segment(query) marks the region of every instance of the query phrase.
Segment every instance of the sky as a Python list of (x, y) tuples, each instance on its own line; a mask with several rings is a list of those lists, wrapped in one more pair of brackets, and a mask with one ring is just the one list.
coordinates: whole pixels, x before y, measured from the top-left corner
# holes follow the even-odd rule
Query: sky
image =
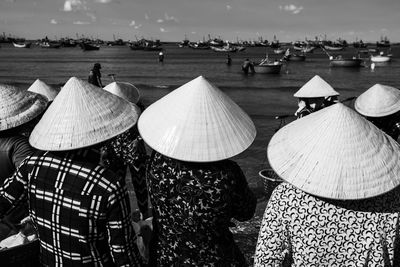
[(159, 39), (163, 41), (180, 41), (186, 37), (191, 41), (219, 37), (225, 40), (256, 40), (260, 38), (272, 40), (274, 35), (281, 41), (294, 41), (326, 36), (332, 40), (341, 38), (351, 42), (357, 39), (375, 42), (385, 35), (393, 42), (400, 42), (400, 0), (395, 0), (0, 0), (0, 34), (4, 32), (13, 36), (31, 39), (38, 39), (48, 35), (49, 39), (82, 36), (111, 40), (115, 37), (130, 40), (145, 38)]

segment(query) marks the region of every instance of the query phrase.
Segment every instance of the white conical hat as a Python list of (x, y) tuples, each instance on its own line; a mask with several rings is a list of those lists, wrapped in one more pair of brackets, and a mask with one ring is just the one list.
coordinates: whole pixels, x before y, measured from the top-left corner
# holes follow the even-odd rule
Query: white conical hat
[(365, 116), (372, 117), (381, 117), (393, 114), (400, 110), (400, 90), (396, 88), (379, 84), (376, 84), (363, 93), (356, 99), (355, 104), (355, 109), (361, 114)]
[(56, 96), (57, 96), (58, 92), (57, 90), (49, 86), (45, 83), (39, 79), (37, 79), (28, 89), (28, 91), (43, 95), (48, 98), (49, 101), (53, 101)]
[(136, 105), (88, 83), (72, 76), (68, 81), (45, 113), (40, 121), (36, 126), (31, 134), (29, 141), (33, 147), (42, 150), (57, 151), (70, 150), (90, 146), (102, 142), (122, 133), (132, 127), (136, 122), (140, 113), (139, 109)]
[(354, 111), (340, 103), (338, 103), (293, 122), (279, 130), (272, 138), (268, 146), (268, 158), (271, 166), (280, 177), (307, 193), (327, 198), (344, 200), (368, 198), (382, 194), (396, 188), (400, 183), (400, 147), (398, 143)]
[(204, 77), (200, 76), (175, 90), (151, 105), (144, 111), (139, 119), (138, 126), (141, 135), (146, 143), (155, 150), (166, 156), (180, 160), (195, 162), (211, 162), (229, 158), (242, 152), (249, 147), (256, 137), (256, 129), (250, 117), (231, 99), (216, 87), (208, 82)]
[(294, 95), (295, 97), (300, 98), (311, 98), (322, 97), (335, 96), (339, 95), (339, 93), (333, 89), (330, 85), (319, 76), (315, 74), (315, 76), (300, 88)]
[(19, 88), (10, 85), (0, 84), (0, 131), (7, 130), (21, 125), (33, 119), (42, 113), (46, 108), (48, 102), (46, 98), (41, 95), (32, 92), (28, 92)]
[(114, 82), (110, 84), (109, 84), (105, 87), (103, 89), (113, 94), (123, 98), (128, 101), (136, 104), (139, 101), (140, 97), (139, 89), (137, 88), (133, 85), (129, 83), (125, 82)]

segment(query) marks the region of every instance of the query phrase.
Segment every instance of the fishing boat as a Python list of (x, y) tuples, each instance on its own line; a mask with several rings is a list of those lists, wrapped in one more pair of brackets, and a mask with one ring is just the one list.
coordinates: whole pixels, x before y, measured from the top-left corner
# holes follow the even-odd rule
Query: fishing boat
[(290, 53), (290, 49), (288, 48), (285, 53), (284, 58), (283, 56), (283, 60), (290, 61), (294, 61), (298, 62), (301, 61), (305, 61), (306, 57), (304, 54), (298, 54)]
[(325, 50), (332, 51), (340, 51), (344, 49), (344, 46), (338, 45), (325, 45), (323, 46)]
[(385, 37), (381, 37), (380, 41), (377, 41), (376, 44), (377, 47), (390, 47), (390, 42), (386, 36)]
[(233, 52), (237, 52), (237, 48), (232, 46), (226, 45), (228, 46), (221, 47), (217, 47), (211, 46), (211, 49), (216, 52), (229, 52), (227, 53)]
[(13, 42), (13, 46), (17, 48), (30, 48), (32, 43), (19, 43)]
[(357, 39), (354, 43), (353, 41), (353, 47), (356, 48), (367, 48), (367, 44), (366, 44), (361, 40), (358, 41)]
[(362, 59), (357, 57), (347, 58), (345, 58), (340, 55), (335, 57), (331, 56), (330, 57), (330, 66), (333, 67), (353, 67), (351, 68), (361, 67)]
[(57, 42), (49, 42), (45, 41), (45, 42), (40, 43), (40, 46), (43, 48), (52, 48), (57, 49), (61, 47), (61, 44)]
[(379, 55), (371, 55), (370, 60), (372, 61), (370, 62), (379, 63), (387, 62), (391, 61), (391, 59), (392, 55), (390, 54), (385, 54), (382, 50)]
[(87, 43), (83, 42), (85, 43), (80, 43), (81, 48), (85, 51), (91, 51), (98, 50), (100, 49), (100, 45), (92, 43)]
[(276, 54), (284, 54), (286, 50), (282, 48), (276, 48), (278, 49), (274, 49), (273, 52)]
[(254, 71), (255, 73), (268, 74), (279, 74), (283, 65), (282, 62), (277, 60), (273, 61), (270, 60), (267, 53), (265, 60), (264, 58), (259, 64), (254, 66)]
[(189, 46), (190, 48), (198, 50), (206, 50), (210, 49), (210, 47), (207, 43), (203, 42), (198, 42), (194, 43), (190, 43)]

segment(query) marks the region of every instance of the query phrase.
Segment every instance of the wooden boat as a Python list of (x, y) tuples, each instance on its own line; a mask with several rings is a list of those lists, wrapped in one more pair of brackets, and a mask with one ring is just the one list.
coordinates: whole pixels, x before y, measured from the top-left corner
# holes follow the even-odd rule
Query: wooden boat
[(206, 50), (210, 49), (210, 46), (206, 43), (202, 42), (199, 42), (195, 43), (190, 43), (189, 46), (190, 48), (200, 50)]
[(330, 60), (330, 66), (333, 67), (351, 67), (355, 68), (357, 67), (361, 67), (362, 59), (356, 57), (348, 58), (343, 58), (342, 56), (332, 57), (331, 55)]
[(255, 73), (270, 74), (279, 74), (283, 65), (282, 62), (278, 61), (273, 62), (268, 59), (268, 57), (263, 60), (257, 65), (254, 66), (254, 69)]
[(30, 48), (32, 43), (19, 43), (13, 42), (13, 46), (17, 48)]
[(47, 41), (40, 43), (40, 46), (43, 48), (53, 48), (57, 49), (61, 47), (61, 44), (57, 42), (45, 42)]
[(340, 51), (344, 49), (344, 47), (342, 46), (337, 46), (325, 45), (323, 46), (325, 50), (332, 51)]
[(301, 54), (288, 54), (290, 55), (285, 55), (283, 59), (287, 61), (294, 61), (298, 62), (301, 61), (305, 61), (306, 57), (305, 55)]
[(281, 54), (285, 53), (286, 50), (282, 48), (276, 48), (278, 49), (274, 49), (273, 52), (276, 54)]
[(284, 58), (283, 56), (283, 60), (290, 61), (297, 61), (297, 62), (301, 61), (305, 61), (306, 57), (304, 54), (296, 54), (290, 53), (290, 49), (288, 48), (285, 53)]
[(217, 47), (211, 46), (211, 49), (216, 52), (229, 52), (227, 53), (237, 52), (237, 48), (232, 46)]
[(85, 51), (89, 51), (98, 50), (100, 49), (100, 45), (89, 43), (81, 43), (80, 45), (83, 50)]
[(379, 47), (390, 47), (390, 42), (386, 36), (385, 37), (381, 37), (381, 40), (376, 42), (376, 46)]
[(385, 54), (382, 50), (379, 55), (371, 55), (370, 60), (372, 61), (370, 62), (379, 63), (387, 62), (391, 61), (392, 54)]

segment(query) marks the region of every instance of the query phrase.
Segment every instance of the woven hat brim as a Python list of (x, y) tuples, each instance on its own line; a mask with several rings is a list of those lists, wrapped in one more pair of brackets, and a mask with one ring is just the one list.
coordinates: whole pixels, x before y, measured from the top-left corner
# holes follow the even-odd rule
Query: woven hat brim
[(326, 198), (342, 200), (352, 200), (369, 198), (383, 194), (397, 187), (400, 183), (400, 149), (399, 144), (372, 124), (348, 108), (336, 107), (343, 104), (335, 104), (333, 106), (311, 114), (284, 127), (273, 136), (268, 146), (268, 157), (270, 165), (281, 178), (307, 193)]
[(42, 81), (38, 79), (26, 90), (32, 92), (45, 96), (49, 101), (53, 101), (59, 92), (55, 89), (48, 85)]
[(46, 97), (32, 92), (25, 92), (25, 96), (19, 100), (19, 110), (17, 114), (13, 114), (9, 116), (0, 119), (0, 131), (8, 130), (19, 126), (28, 122), (32, 120), (44, 112), (47, 106), (48, 101)]
[(103, 88), (103, 89), (126, 100), (135, 104), (139, 102), (141, 96), (140, 93), (139, 89), (137, 87), (130, 83), (124, 82), (114, 82)]
[(400, 111), (400, 90), (393, 87), (376, 84), (367, 90), (358, 97), (357, 98), (354, 105), (355, 109), (361, 114), (368, 117), (382, 117), (390, 115)]
[(61, 151), (78, 149), (94, 145), (110, 139), (126, 131), (136, 124), (140, 113), (139, 107), (108, 92), (76, 78), (71, 78), (66, 84), (54, 101), (50, 106), (32, 132), (29, 139), (30, 144), (37, 149), (48, 151)]
[(316, 75), (300, 88), (294, 95), (294, 97), (301, 98), (316, 98), (323, 97), (336, 96), (340, 95), (337, 91), (332, 88), (329, 84), (320, 77)]
[(212, 162), (230, 158), (246, 150), (254, 141), (256, 134), (256, 128), (250, 117), (231, 99), (217, 88), (206, 81), (202, 76), (182, 86), (148, 107), (139, 118), (138, 125), (139, 132), (146, 143), (152, 148), (162, 154), (175, 159), (191, 162)]
[(357, 101), (357, 98), (354, 105), (354, 107), (357, 112), (367, 117), (382, 117), (391, 115), (399, 111), (400, 111), (400, 101), (396, 103), (391, 106), (385, 107), (380, 108), (382, 109), (376, 110), (370, 110), (360, 105)]

